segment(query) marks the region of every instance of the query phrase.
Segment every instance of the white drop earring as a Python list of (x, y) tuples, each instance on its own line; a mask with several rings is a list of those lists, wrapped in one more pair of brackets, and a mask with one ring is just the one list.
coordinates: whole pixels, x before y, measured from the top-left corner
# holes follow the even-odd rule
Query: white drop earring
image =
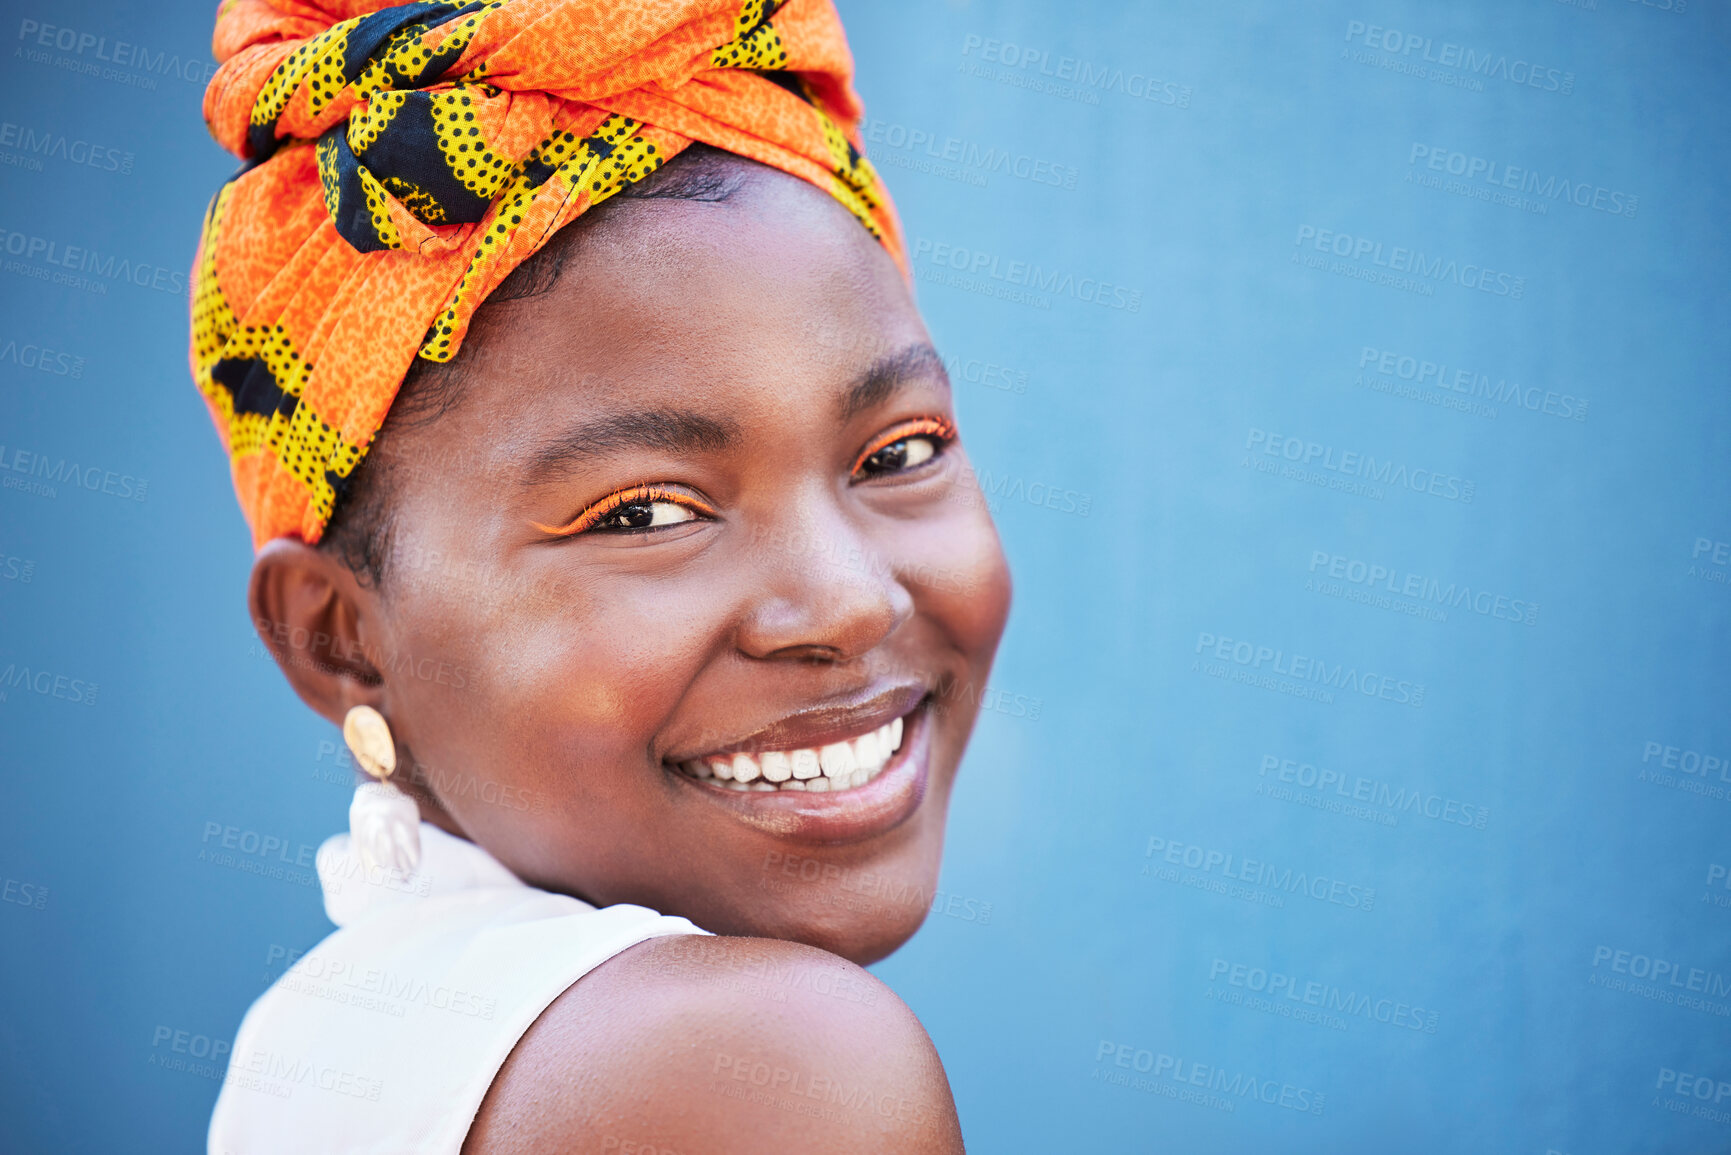
[(351, 845), (369, 871), (377, 866), (407, 874), (414, 872), (420, 861), (419, 812), (415, 801), (388, 780), (398, 765), (394, 739), (385, 718), (371, 706), (357, 705), (348, 710), (343, 723), (343, 737), (357, 764), (375, 780), (358, 785), (350, 809)]

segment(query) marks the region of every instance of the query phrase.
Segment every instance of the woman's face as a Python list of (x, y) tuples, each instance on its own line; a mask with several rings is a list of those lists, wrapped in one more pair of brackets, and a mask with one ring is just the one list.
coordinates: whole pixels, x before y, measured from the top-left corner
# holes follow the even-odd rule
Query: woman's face
[(438, 419), (390, 431), (392, 553), (382, 586), (362, 592), (361, 630), (383, 678), (375, 699), (401, 744), (430, 817), (456, 826), (529, 882), (603, 904), (631, 902), (686, 916), (714, 933), (792, 938), (865, 963), (895, 950), (922, 922), (937, 878), (949, 792), (1008, 611), (1010, 582), (999, 542), (958, 442), (949, 384), (900, 275), (881, 247), (830, 197), (802, 181), (754, 166), (726, 201), (633, 200), (577, 236), (563, 274), (545, 294), (486, 307), (468, 339), (459, 401)]

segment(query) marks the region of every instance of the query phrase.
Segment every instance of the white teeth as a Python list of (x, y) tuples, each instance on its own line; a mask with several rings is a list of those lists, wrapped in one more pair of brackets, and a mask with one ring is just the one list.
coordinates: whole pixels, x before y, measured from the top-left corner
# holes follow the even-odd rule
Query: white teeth
[(821, 773), (820, 761), (816, 751), (809, 749), (794, 750), (791, 756), (792, 772), (795, 779), (803, 780), (815, 778)]
[(768, 751), (761, 756), (761, 767), (764, 778), (773, 783), (787, 782), (792, 776), (792, 761), (787, 753), (779, 751)]
[(773, 792), (779, 790), (818, 792), (840, 791), (861, 787), (873, 780), (901, 747), (904, 727), (901, 717), (850, 741), (831, 743), (818, 749), (804, 748), (788, 751), (763, 751), (756, 755), (741, 753), (729, 757), (717, 756), (680, 763), (678, 768), (688, 776), (701, 780), (718, 780), (716, 784), (740, 792)]
[(888, 725), (856, 740), (855, 747), (858, 768), (869, 769), (874, 774), (886, 764), (894, 752), (891, 729)]
[(847, 741), (824, 746), (819, 752), (819, 759), (825, 777), (832, 779), (850, 777), (858, 765), (853, 746)]

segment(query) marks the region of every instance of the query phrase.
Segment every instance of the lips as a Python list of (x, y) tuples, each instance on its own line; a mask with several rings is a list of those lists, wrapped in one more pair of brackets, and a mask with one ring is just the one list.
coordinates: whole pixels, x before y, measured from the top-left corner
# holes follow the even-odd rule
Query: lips
[(697, 780), (710, 780), (736, 791), (767, 792), (785, 791), (832, 792), (863, 786), (877, 777), (901, 745), (904, 732), (904, 718), (898, 717), (856, 738), (839, 740), (822, 746), (720, 755), (680, 762), (679, 771)]
[(926, 695), (927, 689), (921, 682), (905, 682), (790, 713), (766, 725), (731, 738), (699, 747), (673, 749), (664, 756), (664, 761), (675, 766), (688, 762), (707, 762), (718, 756), (730, 757), (741, 752), (756, 756), (769, 751), (789, 752), (802, 748), (819, 749), (827, 745), (854, 740), (910, 713)]
[(929, 769), (929, 712), (923, 687), (900, 687), (854, 706), (802, 712), (706, 754), (666, 759), (668, 776), (710, 804), (719, 805), (746, 824), (776, 836), (814, 843), (848, 843), (892, 830), (917, 811), (925, 795)]

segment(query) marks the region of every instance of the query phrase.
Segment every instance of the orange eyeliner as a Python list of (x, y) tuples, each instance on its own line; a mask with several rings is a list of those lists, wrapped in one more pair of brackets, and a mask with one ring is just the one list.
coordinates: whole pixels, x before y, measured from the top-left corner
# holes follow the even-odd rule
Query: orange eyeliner
[(561, 536), (573, 536), (591, 528), (620, 507), (635, 503), (653, 501), (669, 501), (709, 516), (715, 516), (716, 511), (713, 507), (686, 494), (654, 485), (639, 485), (612, 494), (589, 507), (564, 526), (555, 527), (532, 522), (534, 528), (545, 533)]
[(850, 472), (855, 474), (867, 459), (880, 450), (907, 438), (928, 434), (946, 443), (956, 438), (956, 430), (953, 424), (944, 418), (929, 416), (913, 419), (893, 427), (874, 439), (857, 458)]

